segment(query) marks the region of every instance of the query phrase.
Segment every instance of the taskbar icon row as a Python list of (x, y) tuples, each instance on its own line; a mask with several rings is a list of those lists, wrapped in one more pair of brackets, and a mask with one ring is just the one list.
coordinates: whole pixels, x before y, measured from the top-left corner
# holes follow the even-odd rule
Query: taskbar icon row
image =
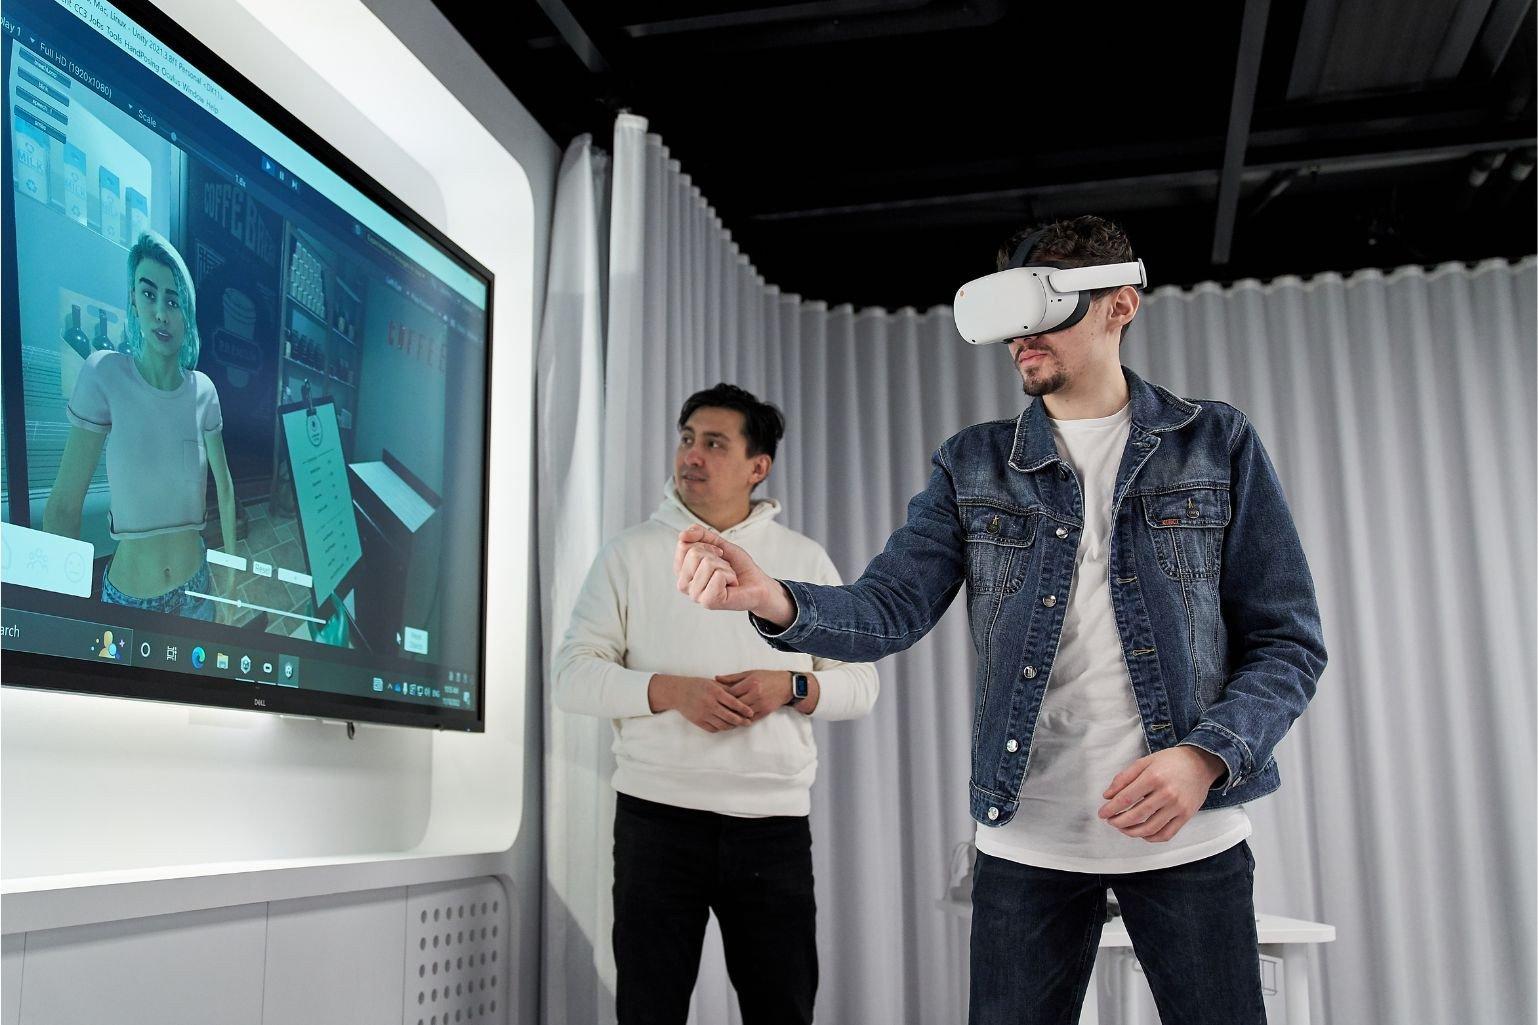
[(127, 641), (131, 664), (169, 669), (243, 682), (293, 687), (299, 687), (301, 660), (296, 656), (171, 636), (155, 635), (137, 630)]
[[(227, 643), (6, 608), (0, 609), (0, 648), (99, 662), (167, 670), (215, 680), (264, 686), (301, 687), (301, 657)], [(439, 668), (436, 680), (377, 675), (377, 671), (313, 658), (304, 663), (305, 689), (457, 709), (472, 709), (477, 704), (473, 673)]]
[(374, 693), (401, 699), (430, 702), (451, 708), (474, 708), (474, 691), (440, 682), (431, 683), (400, 679), (389, 679), (375, 675), (371, 681), (371, 689)]
[(186, 637), (14, 609), (6, 607), (0, 622), (8, 648), (84, 660), (170, 670), (244, 682), (296, 687), (300, 684), (300, 659), (296, 656)]

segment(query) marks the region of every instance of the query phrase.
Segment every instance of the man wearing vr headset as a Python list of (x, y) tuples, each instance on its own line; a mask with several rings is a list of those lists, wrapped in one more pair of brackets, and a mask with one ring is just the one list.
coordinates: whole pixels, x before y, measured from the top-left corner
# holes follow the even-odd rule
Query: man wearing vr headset
[(1311, 575), (1276, 473), (1247, 417), (1222, 401), (1185, 401), (1120, 366), (1120, 341), (1138, 311), (1147, 277), (1120, 228), (1098, 217), (1081, 217), (1019, 234), (1000, 252), (998, 272), (962, 286), (954, 306), (958, 331), (973, 344), (1004, 342), (1032, 403), (1017, 418), (969, 427), (939, 447), (927, 487), (909, 503), (907, 520), (855, 583), (834, 587), (770, 578), (739, 548), (701, 527), (682, 532), (675, 559), (679, 588), (706, 608), (745, 611), (771, 646), (854, 662), (871, 661), (911, 646), (933, 627), (964, 581), (978, 662), (970, 795), (979, 851), (974, 878), (970, 1020), (975, 1025), (1073, 1022), (1082, 1006), (1111, 887), (1164, 1021), (1208, 1025), (1264, 1025), (1245, 804), (1280, 786), (1272, 751), (1311, 698), (1326, 658)]

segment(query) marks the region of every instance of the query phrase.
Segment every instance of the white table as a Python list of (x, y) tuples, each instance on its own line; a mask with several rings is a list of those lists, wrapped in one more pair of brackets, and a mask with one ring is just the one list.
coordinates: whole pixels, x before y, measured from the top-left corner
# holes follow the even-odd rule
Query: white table
[[(1332, 925), (1258, 913), (1256, 917), (1260, 954), (1282, 962), (1286, 1025), (1310, 1025), (1308, 945), (1335, 941), (1336, 931)], [(1123, 920), (1118, 916), (1104, 925), (1099, 944), (1100, 951), (1088, 988), (1078, 1025), (1100, 1025), (1095, 976), (1108, 961), (1123, 974), (1121, 1025), (1129, 1025), (1136, 1020), (1139, 989), (1132, 976), (1141, 973)], [(971, 908), (969, 903), (951, 900), (937, 902), (942, 909), (961, 918), (964, 924), (970, 921)], [(969, 929), (962, 928), (962, 949), (965, 954), (969, 940)], [(964, 1003), (968, 987), (964, 985), (962, 989)], [(964, 1007), (959, 1021), (967, 1020)], [(968, 960), (964, 955), (963, 962), (969, 968)]]

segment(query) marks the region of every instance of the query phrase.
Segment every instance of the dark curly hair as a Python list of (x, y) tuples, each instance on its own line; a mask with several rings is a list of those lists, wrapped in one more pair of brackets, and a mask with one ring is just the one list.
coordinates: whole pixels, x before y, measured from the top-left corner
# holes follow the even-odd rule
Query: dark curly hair
[(730, 409), (742, 413), (744, 418), (744, 433), (747, 440), (747, 455), (767, 454), (771, 459), (775, 456), (778, 442), (785, 432), (785, 421), (782, 412), (773, 404), (761, 401), (745, 389), (722, 382), (711, 388), (696, 392), (686, 400), (679, 415), (677, 427), (681, 431), (695, 411), (703, 407)]
[[(1137, 259), (1124, 229), (1113, 221), (1094, 215), (1082, 216), (1026, 227), (1014, 233), (996, 252), (996, 268), (1001, 271), (1007, 268), (1017, 248), (1034, 233), (1042, 232), (1030, 255), (1030, 263), (1054, 263), (1066, 268), (1130, 262)], [(1121, 286), (1091, 290), (1090, 294), (1092, 302), (1113, 293)], [(1122, 328), (1123, 341), (1127, 329)]]

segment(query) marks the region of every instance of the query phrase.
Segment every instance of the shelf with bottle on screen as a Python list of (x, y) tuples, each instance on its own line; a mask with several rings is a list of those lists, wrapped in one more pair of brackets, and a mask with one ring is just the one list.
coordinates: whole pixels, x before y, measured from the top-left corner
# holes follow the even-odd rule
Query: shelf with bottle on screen
[(290, 355), (285, 355), (284, 360), (292, 365), (304, 369), (328, 380), (349, 388), (357, 388), (357, 380), (344, 376), (340, 376), (322, 367)]
[(308, 293), (310, 298), (302, 298), (291, 290), (285, 294), (286, 301), (322, 325), (326, 324), (324, 310), (326, 305), (324, 293)]
[(325, 328), (338, 339), (355, 346), (358, 342), (358, 323), (339, 310), (335, 319), (330, 322), (300, 301), (289, 295), (289, 302), (309, 320)]
[(323, 368), (291, 356), (285, 356), (286, 362), (316, 374), (330, 377), (325, 372)]
[(315, 311), (301, 300), (291, 294), (286, 297), (292, 307), (302, 313), (316, 324), (327, 327), (327, 322), (323, 315)]
[(330, 251), (304, 232), (290, 228), (285, 293), (290, 301), (324, 324), (328, 307), (327, 266), (332, 257)]
[(362, 302), (339, 274), (332, 274), (331, 279), (338, 287), (334, 295), (331, 320), (328, 326), (333, 334), (350, 346), (356, 346), (359, 323), (362, 313)]
[(327, 356), (326, 348), (322, 340), (318, 340), (302, 332), (289, 328), (284, 331), (283, 356), (292, 361), (324, 373)]
[(333, 351), (332, 356), (326, 367), (327, 376), (336, 381), (350, 387), (355, 387), (357, 382), (357, 372), (354, 364), (355, 360), (351, 352), (339, 352)]

